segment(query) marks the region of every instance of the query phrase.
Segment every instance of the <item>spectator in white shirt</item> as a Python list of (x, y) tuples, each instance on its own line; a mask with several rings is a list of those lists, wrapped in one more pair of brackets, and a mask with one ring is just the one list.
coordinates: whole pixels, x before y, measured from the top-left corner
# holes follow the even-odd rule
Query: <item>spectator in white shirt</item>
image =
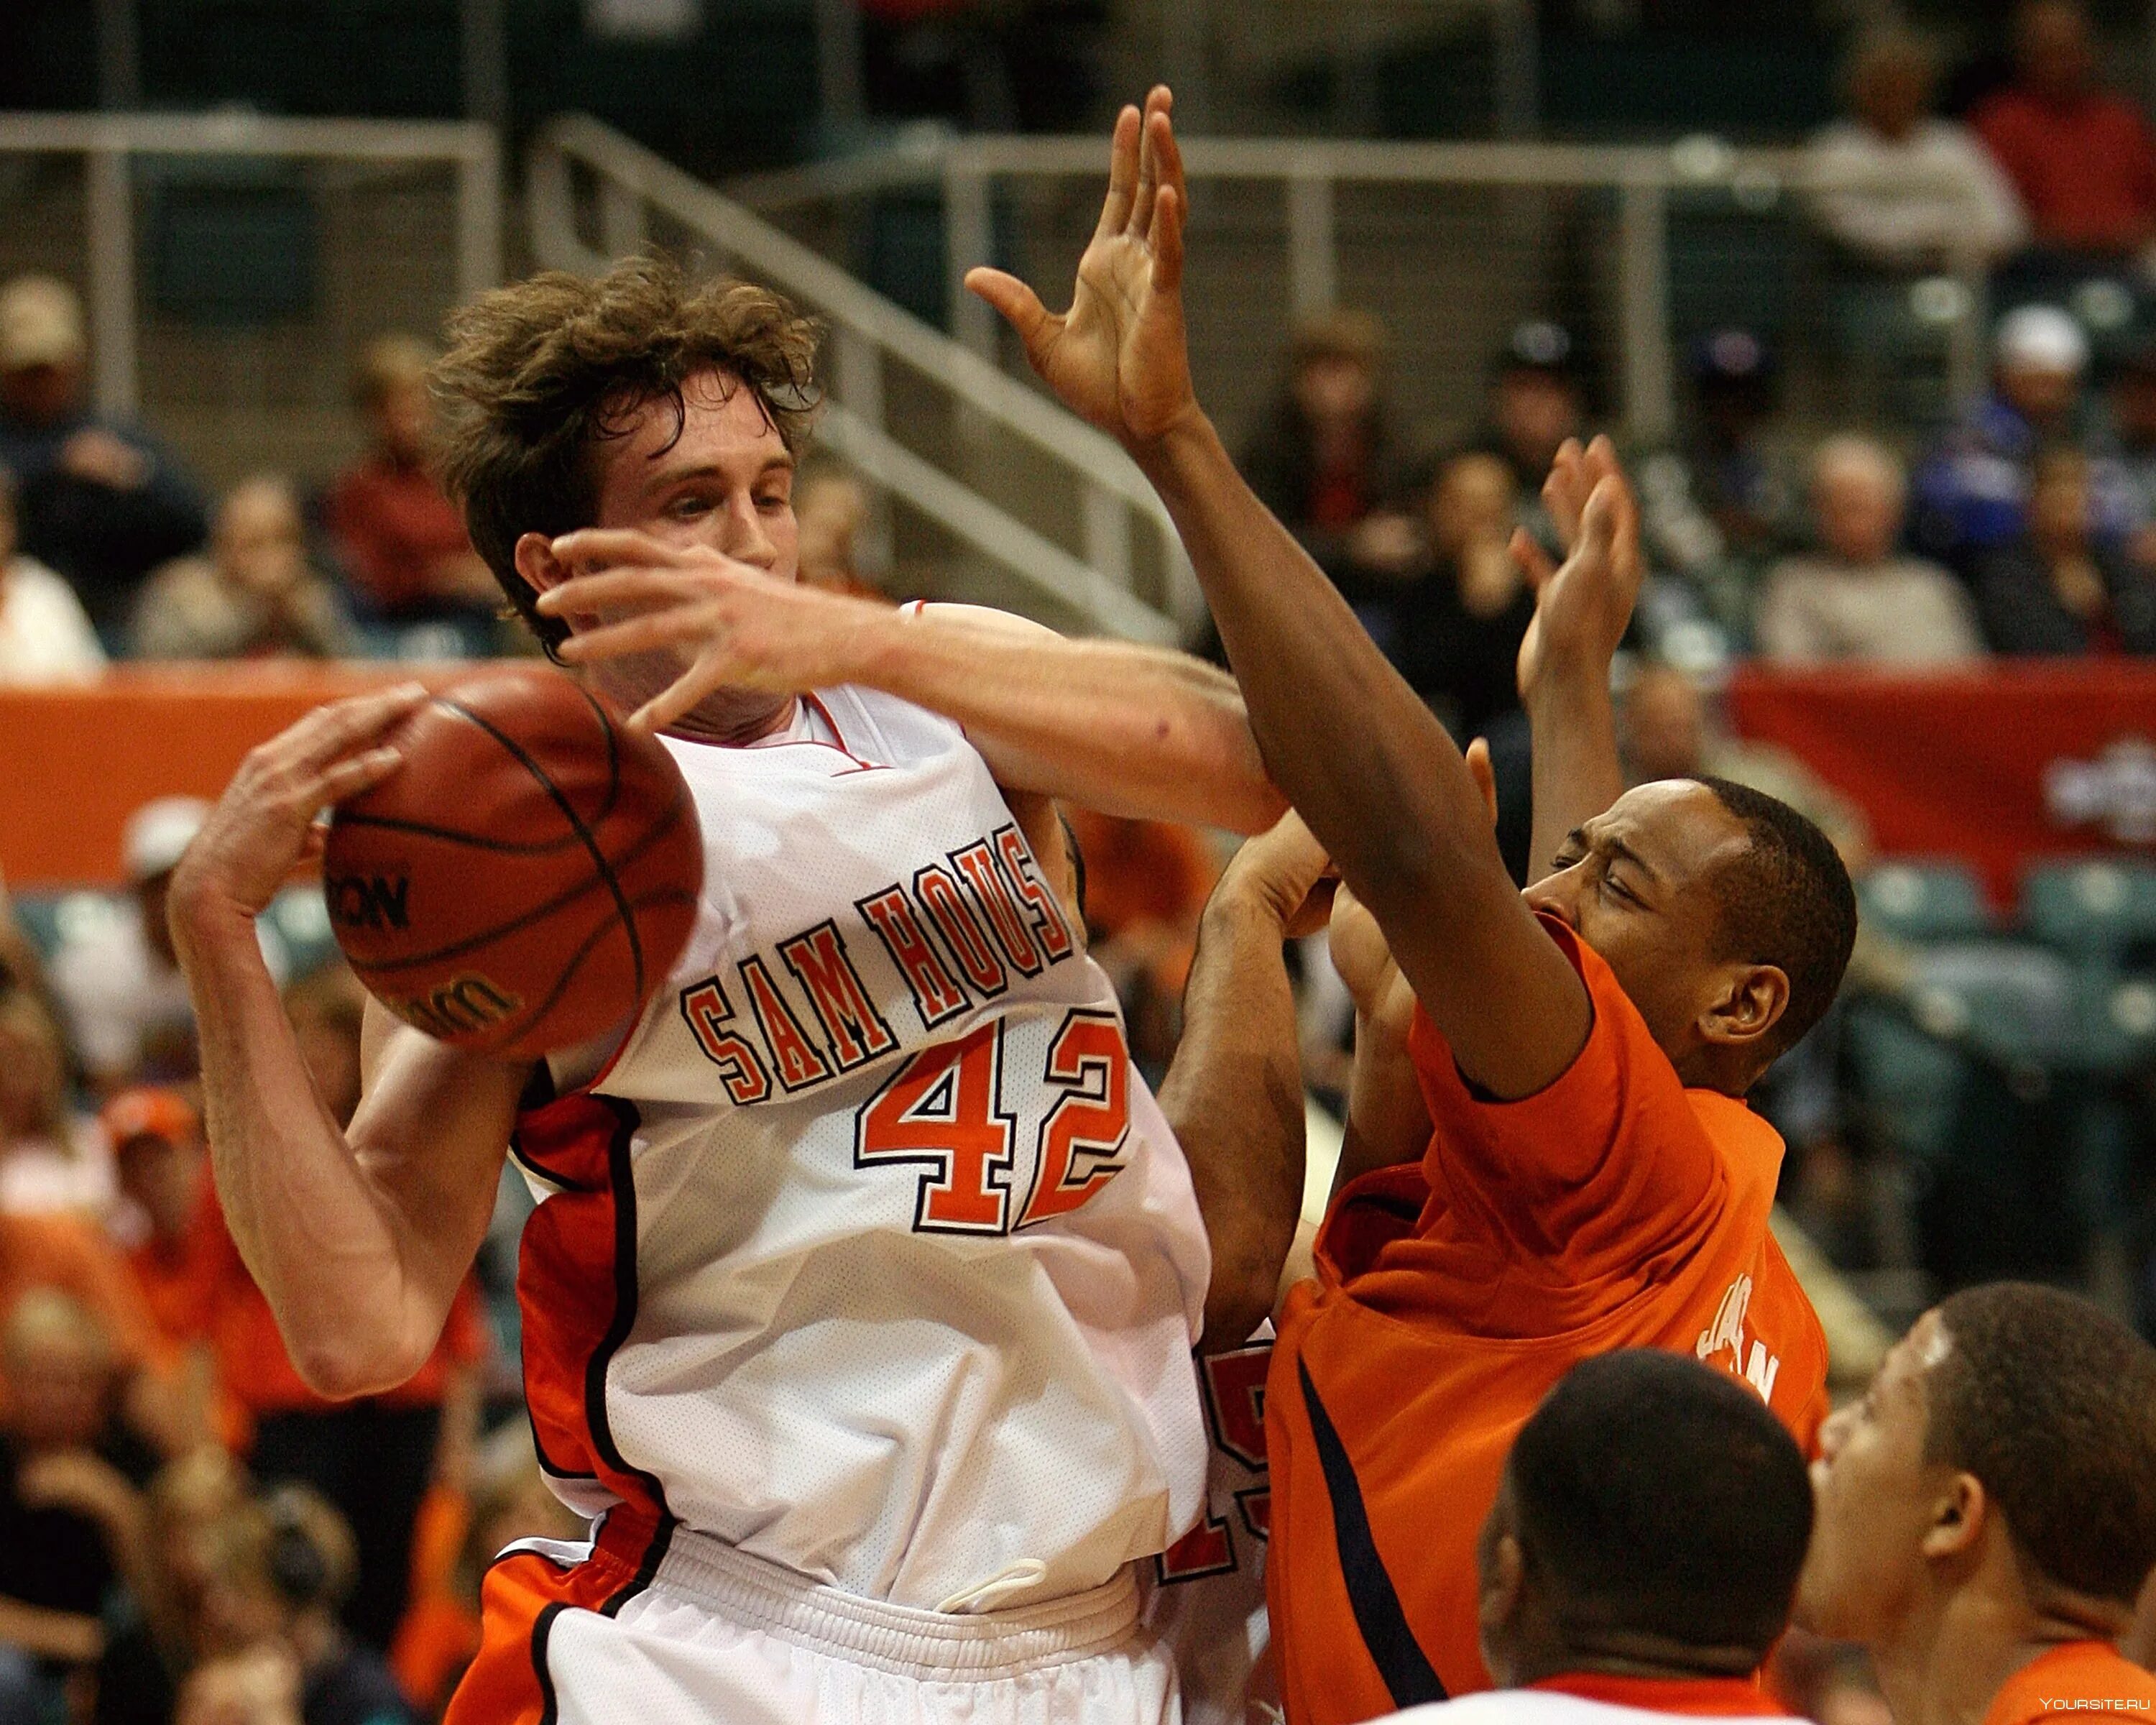
[(1866, 438), (1844, 434), (1823, 442), (1814, 458), (1811, 497), (1820, 549), (1782, 559), (1768, 574), (1755, 624), (1755, 640), (1763, 657), (1785, 665), (1856, 660), (1906, 667), (1950, 665), (1976, 660), (1984, 649), (1972, 604), (1960, 584), (1943, 566), (1897, 552), (1906, 508), (1907, 481), (1902, 463), (1887, 448)]
[(74, 591), (62, 577), (18, 549), (15, 490), (12, 475), (0, 467), (0, 685), (83, 682), (96, 680), (105, 667), (106, 659), (91, 624)]
[(2028, 222), (2014, 187), (1979, 141), (1968, 129), (1930, 113), (1936, 67), (1927, 45), (1914, 36), (1897, 33), (1874, 37), (1858, 49), (1846, 74), (1851, 116), (1831, 123), (1815, 136), (1810, 146), (1815, 217), (1854, 263), (1897, 277), (1950, 267), (1959, 248), (1972, 248), (1977, 262), (1989, 264), (2026, 244)]
[[(182, 1081), (198, 1071), (193, 1015), (184, 978), (178, 968), (165, 913), (166, 892), (173, 870), (208, 814), (209, 804), (198, 798), (167, 796), (146, 803), (130, 817), (123, 834), (123, 856), (132, 892), (106, 916), (85, 922), (64, 936), (49, 967), (50, 983), (62, 1007), (72, 1044), (95, 1090), (105, 1096), (134, 1083)], [(282, 985), (290, 968), (285, 947), (265, 922), (257, 929), (273, 977)]]

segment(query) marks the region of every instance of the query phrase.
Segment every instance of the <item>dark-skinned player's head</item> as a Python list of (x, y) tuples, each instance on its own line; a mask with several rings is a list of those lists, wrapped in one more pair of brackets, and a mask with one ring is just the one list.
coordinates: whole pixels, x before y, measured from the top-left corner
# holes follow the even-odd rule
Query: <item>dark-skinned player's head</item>
[(638, 256), (593, 280), (553, 271), (480, 295), (449, 320), (449, 348), (431, 372), (440, 417), (435, 434), (435, 465), (464, 514), (473, 545), (542, 643), (559, 644), (567, 625), (534, 611), (537, 592), (561, 577), (544, 552), (552, 538), (583, 526), (634, 527), (673, 543), (701, 542), (792, 579), (796, 569), (790, 499), (793, 459), (806, 441), (817, 399), (814, 375), (817, 328), (777, 294), (743, 282), (692, 280), (666, 259)]
[(1516, 1686), (1561, 1673), (1618, 1670), (1673, 1676), (1745, 1676), (1756, 1670), (1785, 1627), (1813, 1517), (1811, 1497), (1799, 1449), (1758, 1395), (1742, 1381), (1682, 1355), (1643, 1348), (1599, 1356), (1573, 1367), (1545, 1399), (1517, 1437), (1478, 1549), (1481, 1637), (1484, 1661), (1500, 1686)]
[(1829, 1419), (1812, 1471), (1818, 1520), (1799, 1596), (1798, 1620), (1824, 1635), (1886, 1648), (1923, 1634), (1954, 1595), (1974, 1591), (1991, 1602), (1981, 1615), (2015, 1639), (2021, 1615), (2033, 1609), (2085, 1625), (2092, 1636), (2115, 1637), (2131, 1620), (2138, 1593), (2156, 1563), (2156, 1348), (2092, 1304), (2050, 1287), (2005, 1282), (1964, 1290), (1925, 1314), (1888, 1353), (1863, 1398)]
[(1548, 876), (1527, 890), (1529, 903), (1568, 923), (1604, 958), (1686, 1084), (1741, 1096), (1820, 1019), (1832, 1003), (1854, 942), (1858, 913), (1848, 873), (1829, 839), (1814, 823), (1775, 798), (1716, 778), (1664, 780), (1637, 787), (1568, 837)]

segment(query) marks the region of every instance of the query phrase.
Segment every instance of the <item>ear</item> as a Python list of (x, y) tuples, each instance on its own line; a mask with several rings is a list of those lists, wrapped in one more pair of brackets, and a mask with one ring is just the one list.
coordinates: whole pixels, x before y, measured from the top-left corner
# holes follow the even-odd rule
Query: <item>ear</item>
[(1507, 1531), (1487, 1543), (1480, 1563), (1477, 1620), (1479, 1648), (1486, 1666), (1499, 1686), (1505, 1686), (1511, 1676), (1512, 1655), (1520, 1639), (1518, 1626), (1524, 1601), (1526, 1574), (1523, 1551), (1517, 1537)]
[(1699, 1018), (1698, 1027), (1702, 1040), (1710, 1045), (1742, 1051), (1755, 1050), (1786, 1012), (1791, 991), (1789, 978), (1781, 968), (1764, 963), (1727, 966), (1719, 973), (1722, 982), (1713, 999)]
[(554, 555), (550, 537), (533, 531), (520, 536), (514, 551), (514, 565), (520, 577), (537, 593), (542, 593), (568, 580), (572, 572)]
[(1982, 1483), (1970, 1473), (1955, 1472), (1933, 1501), (1930, 1522), (1919, 1545), (1922, 1554), (1930, 1561), (1948, 1561), (1975, 1553), (1989, 1518), (1989, 1499)]

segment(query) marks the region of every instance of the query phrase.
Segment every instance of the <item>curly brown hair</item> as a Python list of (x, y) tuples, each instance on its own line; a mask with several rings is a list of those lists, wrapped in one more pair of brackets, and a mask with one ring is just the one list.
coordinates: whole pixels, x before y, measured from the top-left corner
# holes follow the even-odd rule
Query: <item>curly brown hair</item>
[(444, 487), (461, 509), (472, 543), (522, 617), (550, 650), (567, 636), (564, 624), (535, 611), (536, 594), (515, 569), (515, 545), (524, 532), (557, 535), (591, 523), (596, 507), (598, 471), (590, 454), (603, 441), (627, 434), (647, 403), (667, 403), (679, 437), (685, 416), (684, 384), (702, 372), (747, 388), (790, 452), (804, 445), (820, 396), (814, 376), (819, 330), (778, 294), (737, 280), (693, 281), (671, 260), (643, 255), (622, 262), (595, 280), (552, 271), (486, 293), (452, 314), (445, 327), (449, 349), (431, 369), (430, 382), (439, 412), (434, 459)]

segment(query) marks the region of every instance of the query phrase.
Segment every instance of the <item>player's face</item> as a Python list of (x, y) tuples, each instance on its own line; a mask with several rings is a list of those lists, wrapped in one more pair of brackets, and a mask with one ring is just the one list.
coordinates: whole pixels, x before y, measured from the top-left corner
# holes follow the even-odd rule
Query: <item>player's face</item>
[(603, 445), (595, 526), (639, 530), (670, 544), (705, 546), (790, 582), (798, 577), (798, 534), (792, 504), (794, 461), (751, 389), (715, 371), (691, 377), (683, 387), (683, 413), (678, 424), (670, 400), (647, 402), (632, 419), (625, 434)]
[(1794, 1617), (1800, 1625), (1820, 1635), (1879, 1645), (1906, 1620), (1924, 1582), (1924, 1543), (1943, 1490), (1954, 1476), (1952, 1470), (1925, 1460), (1928, 1416), (1926, 1378), (1945, 1353), (1948, 1342), (1935, 1313), (1927, 1313), (1890, 1352), (1862, 1398), (1833, 1414), (1821, 1431), (1820, 1455), (1810, 1466), (1815, 1505), (1815, 1527), (1799, 1587)]
[(1666, 780), (1638, 787), (1568, 836), (1554, 862), (1556, 872), (1526, 891), (1528, 903), (1571, 926), (1606, 962), (1661, 1046), (1686, 1078), (1706, 1044), (1702, 1024), (1730, 986), (1735, 967), (1717, 957), (1714, 944), (1719, 912), (1712, 892), (1712, 878), (1749, 843), (1744, 827), (1707, 787), (1690, 780)]

